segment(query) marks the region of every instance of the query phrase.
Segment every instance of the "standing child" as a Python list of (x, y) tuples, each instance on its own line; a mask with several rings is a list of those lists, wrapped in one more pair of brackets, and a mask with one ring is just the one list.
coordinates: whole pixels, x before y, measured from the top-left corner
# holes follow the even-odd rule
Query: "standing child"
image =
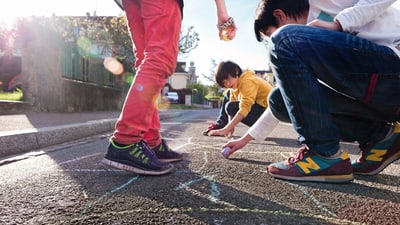
[[(173, 73), (176, 66), (178, 51), (178, 43), (181, 26), (183, 0), (122, 0), (122, 6), (125, 11), (129, 29), (135, 48), (136, 63), (135, 65), (137, 73), (128, 93), (122, 110), (116, 125), (114, 134), (111, 138), (107, 153), (102, 161), (106, 165), (140, 174), (153, 175), (161, 175), (171, 172), (174, 167), (170, 162), (182, 160), (182, 155), (170, 149), (166, 142), (160, 135), (160, 123), (156, 101), (169, 76)], [(231, 39), (235, 37), (236, 27), (232, 18), (228, 16), (224, 0), (215, 0), (217, 12), (220, 39)]]

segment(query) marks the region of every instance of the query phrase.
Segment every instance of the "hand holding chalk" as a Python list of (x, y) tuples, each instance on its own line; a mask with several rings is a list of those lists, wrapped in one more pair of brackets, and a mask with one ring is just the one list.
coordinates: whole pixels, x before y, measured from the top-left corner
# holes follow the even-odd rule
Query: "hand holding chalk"
[(231, 148), (229, 147), (225, 147), (221, 152), (221, 154), (225, 157), (223, 158), (228, 158), (231, 153)]

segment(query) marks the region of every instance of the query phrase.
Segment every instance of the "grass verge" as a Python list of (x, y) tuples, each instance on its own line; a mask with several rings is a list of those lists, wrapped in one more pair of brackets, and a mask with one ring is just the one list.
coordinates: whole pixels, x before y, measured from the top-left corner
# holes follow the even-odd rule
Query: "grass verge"
[(21, 101), (23, 97), (23, 93), (22, 90), (18, 89), (14, 90), (16, 91), (10, 92), (0, 92), (0, 100), (19, 101)]

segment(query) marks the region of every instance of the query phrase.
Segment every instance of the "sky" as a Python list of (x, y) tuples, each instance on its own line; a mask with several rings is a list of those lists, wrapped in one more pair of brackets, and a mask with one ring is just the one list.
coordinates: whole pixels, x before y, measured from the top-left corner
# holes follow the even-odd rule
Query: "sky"
[[(269, 70), (266, 47), (264, 45), (256, 41), (253, 29), (253, 21), (255, 14), (255, 10), (259, 0), (225, 0), (228, 10), (229, 15), (234, 18), (238, 29), (236, 39), (226, 42), (219, 40), (218, 33), (216, 26), (217, 17), (215, 4), (214, 0), (185, 0), (184, 15), (182, 23), (183, 29), (194, 25), (194, 30), (199, 34), (200, 40), (198, 48), (190, 52), (187, 58), (181, 59), (179, 61), (186, 61), (188, 66), (191, 61), (195, 62), (196, 70), (196, 74), (202, 77), (200, 74), (211, 75), (211, 60), (214, 59), (217, 63), (223, 60), (231, 60), (240, 65), (242, 69), (263, 70)], [(0, 18), (10, 23), (13, 18), (20, 16), (30, 16), (34, 15), (43, 16), (49, 16), (53, 14), (60, 16), (84, 16), (88, 11), (92, 16), (95, 11), (97, 16), (119, 16), (124, 14), (120, 8), (115, 4), (113, 0), (70, 0), (66, 1), (54, 0), (20, 0), (16, 1), (9, 1), (0, 8)], [(400, 1), (394, 3), (400, 7)]]
[(215, 59), (217, 63), (223, 60), (230, 60), (236, 62), (242, 69), (263, 70), (268, 70), (267, 51), (265, 45), (257, 41), (254, 33), (253, 24), (256, 8), (259, 0), (245, 0), (240, 1), (234, 0), (226, 0), (229, 15), (234, 18), (238, 29), (235, 39), (226, 42), (219, 39), (218, 32), (216, 25), (217, 22), (216, 9), (214, 0), (186, 0), (184, 9), (183, 26), (186, 27), (193, 25), (195, 30), (199, 33), (200, 38), (199, 47), (191, 52), (189, 56), (186, 60), (195, 62), (197, 74), (210, 74), (211, 63), (211, 59)]
[[(201, 77), (201, 74), (211, 75), (211, 60), (214, 59), (217, 63), (223, 60), (231, 60), (240, 65), (242, 69), (267, 70), (268, 68), (266, 49), (263, 44), (256, 41), (253, 29), (253, 21), (258, 0), (247, 0), (243, 1), (231, 0), (226, 0), (229, 15), (234, 18), (238, 28), (236, 39), (226, 42), (219, 40), (216, 24), (217, 20), (215, 3), (214, 0), (185, 0), (184, 15), (182, 23), (183, 29), (193, 25), (195, 30), (199, 35), (200, 40), (199, 46), (188, 55), (187, 58), (180, 58), (180, 61), (186, 61), (188, 66), (191, 61), (195, 62), (196, 70), (196, 74)], [(24, 16), (49, 16), (53, 14), (60, 16), (84, 16), (88, 11), (92, 16), (95, 11), (97, 16), (116, 16), (123, 15), (123, 13), (113, 0), (70, 0), (66, 1), (54, 0), (21, 0), (17, 1), (9, 1), (0, 8), (0, 18), (10, 24), (15, 17)]]

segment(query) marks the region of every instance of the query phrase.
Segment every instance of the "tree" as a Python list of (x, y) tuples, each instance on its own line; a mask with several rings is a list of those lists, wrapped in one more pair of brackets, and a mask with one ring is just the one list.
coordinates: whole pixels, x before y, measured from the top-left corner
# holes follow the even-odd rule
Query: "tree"
[(188, 54), (191, 51), (197, 48), (200, 40), (199, 35), (194, 29), (194, 26), (191, 26), (187, 28), (186, 32), (183, 31), (183, 28), (180, 33), (179, 44), (179, 51), (180, 57), (185, 58)]
[(202, 104), (204, 100), (204, 98), (208, 93), (208, 87), (205, 85), (198, 83), (194, 83), (192, 84), (188, 84), (188, 86), (187, 88), (192, 90), (192, 95), (194, 104), (195, 103)]
[(209, 70), (209, 74), (206, 74), (202, 73), (202, 77), (206, 80), (210, 82), (211, 84), (215, 84), (215, 80), (214, 76), (215, 70), (217, 66), (216, 60), (215, 59), (211, 59)]
[[(132, 43), (127, 25), (127, 21), (125, 16), (111, 17), (84, 16), (78, 17), (59, 17), (54, 15), (49, 18), (37, 17), (33, 17), (29, 20), (36, 22), (45, 29), (57, 33), (61, 40), (70, 44), (75, 44), (79, 50), (79, 55), (85, 58), (88, 57), (95, 60), (102, 60), (102, 56), (110, 56), (114, 57), (124, 65), (124, 71), (135, 74), (134, 68), (135, 58)], [(185, 55), (198, 46), (199, 38), (199, 34), (195, 31), (193, 25), (184, 31), (182, 29), (179, 41), (179, 49), (180, 55)], [(18, 37), (19, 44), (23, 46), (30, 42), (30, 36), (32, 32), (26, 33)], [(102, 46), (102, 50), (99, 54), (93, 55), (91, 50), (93, 46)], [(18, 29), (22, 28), (26, 30), (31, 30), (22, 24), (22, 22), (18, 28), (17, 26), (17, 35), (25, 32)], [(1, 46), (0, 53), (5, 50), (6, 46)], [(1, 31), (0, 40), (6, 34)]]
[(14, 57), (13, 53), (16, 52), (14, 48), (15, 42), (15, 27), (7, 28), (6, 24), (0, 24), (0, 92), (4, 91), (8, 91), (9, 82), (13, 79), (14, 76), (20, 73), (20, 66), (18, 66), (19, 60), (17, 60), (17, 57)]
[[(112, 41), (114, 46), (119, 46), (114, 49), (113, 53), (118, 59), (126, 65), (127, 64), (133, 65), (135, 59), (133, 53), (133, 47), (129, 32), (127, 26), (127, 21), (125, 16), (118, 17), (113, 17), (112, 19), (103, 21), (103, 28), (109, 35)], [(179, 55), (181, 58), (185, 58), (189, 52), (197, 48), (199, 41), (199, 34), (195, 31), (193, 26), (189, 26), (186, 30), (183, 28), (180, 34), (179, 43), (178, 51), (179, 49)]]
[(5, 25), (0, 25), (0, 56), (4, 54), (12, 54), (14, 45), (15, 37), (15, 29), (13, 28), (8, 29)]
[(223, 92), (221, 91), (221, 87), (216, 83), (214, 75), (217, 65), (216, 61), (215, 59), (211, 59), (211, 61), (209, 69), (209, 73), (208, 75), (204, 74), (202, 74), (203, 77), (211, 83), (212, 84), (208, 86), (208, 92), (206, 98), (214, 98), (223, 96)]
[[(127, 27), (127, 21), (125, 16), (120, 16), (118, 17), (114, 17), (108, 20), (104, 20), (102, 24), (104, 30), (109, 34), (113, 47), (112, 51), (114, 56), (121, 62), (123, 63), (125, 67), (134, 65), (135, 61), (135, 57), (133, 51), (133, 43), (132, 43), (129, 31)], [(134, 68), (131, 68), (132, 73)]]

